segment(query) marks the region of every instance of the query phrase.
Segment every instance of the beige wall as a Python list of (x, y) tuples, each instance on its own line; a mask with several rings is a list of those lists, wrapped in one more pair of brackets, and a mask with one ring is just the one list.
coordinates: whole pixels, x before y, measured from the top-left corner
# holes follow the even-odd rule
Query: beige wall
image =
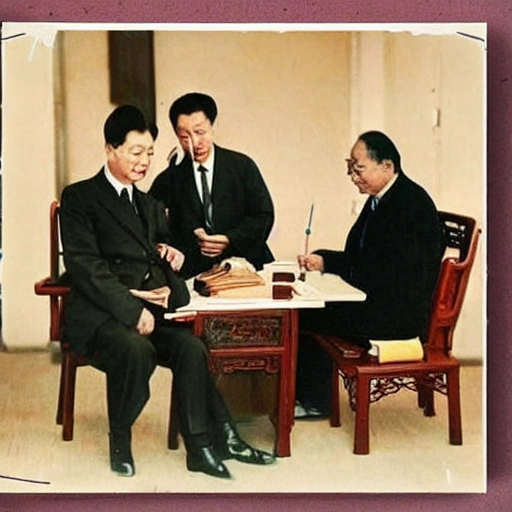
[(22, 347), (45, 346), (48, 341), (48, 301), (34, 296), (34, 282), (48, 274), (48, 206), (55, 193), (54, 157), (54, 141), (53, 51), (39, 43), (34, 48), (32, 38), (19, 38), (3, 43), (3, 66), (6, 78), (3, 83), (2, 126), (3, 233), (2, 290), (2, 327), (4, 343), (9, 347)]
[(109, 98), (108, 51), (107, 42), (107, 33), (103, 31), (76, 32), (68, 31), (63, 33), (59, 48), (61, 55), (61, 70), (63, 86), (62, 100), (64, 105), (63, 116), (59, 121), (65, 125), (65, 136), (61, 142), (65, 148), (65, 159), (63, 163), (63, 185), (89, 177), (100, 169), (103, 164), (104, 154), (103, 123), (113, 107)]
[[(247, 153), (257, 162), (272, 194), (276, 212), (275, 226), (269, 243), (277, 259), (294, 259), (303, 246), (303, 234), (311, 204), (314, 200), (317, 218), (330, 218), (339, 199), (340, 189), (343, 185), (343, 158), (349, 143), (349, 124), (339, 121), (349, 116), (348, 49), (349, 37), (347, 33), (270, 33), (214, 33), (204, 34), (168, 32), (157, 36), (155, 52), (157, 68), (167, 71), (157, 73), (157, 98), (163, 103), (158, 112), (163, 139), (172, 146), (177, 143), (166, 114), (173, 99), (192, 90), (208, 92), (214, 96), (219, 106), (219, 115), (216, 123), (215, 138), (218, 144)], [(329, 245), (338, 244), (345, 231), (343, 223), (335, 222), (311, 241)], [(164, 168), (155, 164), (154, 171)]]
[[(340, 247), (364, 200), (344, 176), (344, 161), (357, 134), (367, 129), (384, 129), (395, 139), (402, 153), (405, 171), (429, 190), (439, 207), (472, 215), (483, 223), (484, 202), (482, 154), (483, 50), (458, 36), (413, 36), (407, 33), (292, 32), (286, 33), (232, 32), (179, 32), (163, 31), (155, 33), (157, 119), (160, 129), (153, 169), (143, 188), (164, 168), (166, 155), (176, 142), (166, 115), (171, 101), (179, 95), (192, 90), (206, 91), (216, 97), (220, 111), (214, 132), (218, 144), (248, 153), (257, 162), (272, 193), (276, 209), (276, 225), (269, 241), (277, 259), (293, 259), (302, 248), (304, 228), (312, 201), (316, 204), (311, 247)], [(45, 300), (32, 295), (33, 282), (47, 272), (46, 216), (49, 199), (59, 192), (62, 184), (93, 175), (103, 163), (102, 123), (112, 108), (108, 98), (107, 36), (105, 32), (67, 32), (62, 40), (62, 52), (39, 48), (35, 64), (23, 60), (10, 89), (5, 88), (5, 106), (16, 105), (3, 112), (12, 127), (12, 119), (25, 119), (30, 107), (21, 99), (11, 100), (22, 88), (35, 88), (36, 111), (41, 114), (52, 108), (53, 96), (51, 69), (54, 58), (59, 63), (64, 93), (56, 95), (63, 112), (57, 124), (64, 136), (57, 146), (63, 159), (54, 164), (52, 115), (37, 115), (36, 129), (48, 144), (24, 143), (21, 156), (15, 139), (4, 145), (4, 275), (8, 269), (25, 268), (22, 279), (4, 278), (4, 337), (7, 347), (41, 346), (47, 342), (47, 306)], [(480, 256), (456, 339), (456, 355), (468, 358), (481, 358), (482, 260)], [(26, 39), (7, 47), (6, 58), (15, 60), (25, 56), (31, 43)], [(12, 194), (23, 187), (24, 193), (36, 195), (29, 211)], [(32, 326), (17, 321), (19, 304), (29, 305)], [(25, 234), (38, 242), (33, 257), (23, 253)], [(32, 169), (30, 180), (13, 170), (20, 167)], [(441, 111), (441, 126), (433, 126), (434, 112)], [(28, 225), (22, 235), (17, 227), (22, 220)], [(36, 168), (41, 179), (32, 179)], [(64, 174), (58, 173), (62, 161)]]
[[(483, 88), (485, 84), (485, 55), (481, 43), (458, 35), (432, 37), (430, 45), (425, 45), (421, 38), (405, 34), (388, 35), (386, 43), (390, 64), (388, 68), (388, 84), (401, 84), (402, 87), (389, 88), (385, 107), (386, 129), (391, 136), (400, 143), (406, 172), (429, 190), (439, 210), (455, 211), (475, 218), (482, 227), (485, 223), (485, 153), (484, 131), (486, 123)], [(482, 300), (481, 291), (485, 281), (484, 247), (486, 234), (484, 230), (479, 256), (476, 261), (469, 284), (464, 306), (455, 335), (456, 355), (469, 357), (481, 351), (481, 333), (486, 326), (482, 320)]]

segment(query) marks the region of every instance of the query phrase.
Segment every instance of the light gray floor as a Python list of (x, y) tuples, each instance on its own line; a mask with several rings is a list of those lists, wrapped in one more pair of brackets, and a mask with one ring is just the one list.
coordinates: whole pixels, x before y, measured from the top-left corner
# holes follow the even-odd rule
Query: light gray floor
[[(436, 395), (437, 417), (425, 418), (417, 407), (415, 394), (404, 390), (371, 406), (370, 456), (353, 455), (353, 414), (348, 407), (346, 393), (342, 394), (342, 428), (331, 428), (327, 420), (296, 422), (292, 434), (292, 457), (278, 459), (276, 466), (260, 467), (226, 461), (235, 480), (225, 481), (185, 470), (185, 450), (169, 451), (166, 447), (166, 432), (168, 419), (170, 372), (158, 367), (151, 381), (152, 397), (133, 429), (133, 449), (137, 473), (134, 478), (123, 478), (112, 473), (109, 469), (104, 375), (88, 366), (78, 370), (74, 441), (61, 441), (61, 428), (55, 424), (59, 366), (51, 361), (51, 352), (3, 352), (0, 358), (0, 492), (18, 493), (87, 492), (99, 493), (120, 492), (196, 493), (299, 492), (460, 492), (479, 493), (485, 491), (485, 445), (483, 437), (482, 370), (481, 366), (464, 366), (462, 370), (462, 398), (463, 446), (449, 446), (448, 438), (446, 399)], [(265, 414), (249, 417), (245, 413), (238, 427), (243, 437), (256, 446), (272, 449), (274, 432)], [(33, 482), (17, 480), (2, 477), (25, 479)]]

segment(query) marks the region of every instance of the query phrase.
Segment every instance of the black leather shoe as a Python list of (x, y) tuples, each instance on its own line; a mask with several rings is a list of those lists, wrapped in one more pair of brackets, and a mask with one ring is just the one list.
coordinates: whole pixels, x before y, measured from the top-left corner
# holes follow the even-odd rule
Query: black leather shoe
[(129, 477), (134, 476), (135, 472), (135, 469), (133, 457), (131, 453), (131, 431), (120, 431), (122, 432), (110, 433), (109, 435), (110, 449), (110, 457), (111, 469), (119, 475)]
[(254, 448), (241, 439), (233, 425), (228, 422), (221, 424), (222, 430), (220, 436), (224, 441), (219, 441), (219, 452), (223, 460), (234, 459), (244, 463), (263, 465), (273, 464), (276, 460), (274, 456), (265, 451)]
[(212, 446), (206, 447), (197, 447), (188, 451), (186, 459), (187, 469), (194, 472), (202, 472), (209, 475), (220, 478), (231, 479), (232, 477), (229, 471), (222, 461), (218, 457), (214, 451)]

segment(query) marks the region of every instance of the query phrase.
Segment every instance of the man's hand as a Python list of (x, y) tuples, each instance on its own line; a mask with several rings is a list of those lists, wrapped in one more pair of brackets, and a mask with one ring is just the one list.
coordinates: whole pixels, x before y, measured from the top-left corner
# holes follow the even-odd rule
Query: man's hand
[(309, 254), (307, 255), (298, 255), (298, 261), (300, 268), (309, 271), (319, 271), (324, 272), (324, 264), (323, 257), (319, 255), (315, 254)]
[(173, 247), (163, 243), (159, 243), (156, 248), (161, 258), (166, 260), (170, 265), (173, 271), (178, 272), (181, 268), (184, 262), (185, 258), (183, 253), (177, 249)]
[(208, 235), (203, 228), (199, 228), (193, 231), (198, 240), (198, 244), (203, 255), (213, 258), (221, 255), (228, 246), (230, 242), (227, 236), (220, 234)]
[(155, 319), (151, 312), (145, 308), (143, 308), (138, 322), (136, 326), (136, 329), (138, 333), (144, 336), (150, 335), (153, 332), (155, 324)]

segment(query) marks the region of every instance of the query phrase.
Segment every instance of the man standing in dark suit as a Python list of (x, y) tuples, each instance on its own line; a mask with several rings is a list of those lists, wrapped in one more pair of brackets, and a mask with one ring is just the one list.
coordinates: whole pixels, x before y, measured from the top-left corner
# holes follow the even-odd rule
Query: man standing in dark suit
[(234, 256), (246, 258), (258, 271), (266, 263), (274, 260), (266, 242), (274, 221), (273, 203), (266, 185), (256, 164), (246, 155), (219, 147), (213, 143), (213, 127), (217, 114), (216, 102), (210, 96), (200, 93), (189, 93), (179, 98), (171, 105), (169, 116), (180, 145), (180, 152), (172, 157), (168, 168), (157, 176), (148, 193), (163, 202), (168, 211), (172, 244), (185, 254), (185, 262), (181, 274), (185, 279), (210, 268), (222, 259)]
[[(308, 270), (316, 270), (340, 275), (345, 281), (367, 293), (366, 301), (359, 303), (333, 303), (324, 310), (304, 312), (300, 319), (300, 330), (342, 335), (364, 348), (369, 348), (369, 339), (410, 339), (418, 336), (423, 340), (426, 332), (433, 293), (437, 282), (444, 245), (443, 234), (435, 205), (425, 190), (406, 176), (401, 168), (401, 157), (394, 143), (383, 133), (376, 131), (362, 133), (356, 142), (347, 161), (347, 173), (362, 194), (369, 195), (361, 213), (350, 231), (343, 251), (317, 250), (312, 254), (299, 256), (299, 263)], [(300, 343), (297, 388), (297, 417), (312, 416), (324, 416), (328, 414), (331, 369), (332, 365), (327, 355), (309, 339), (303, 335)]]
[[(163, 314), (187, 303), (190, 297), (184, 281), (175, 274), (183, 262), (183, 255), (169, 245), (168, 228), (163, 206), (135, 186), (147, 173), (153, 153), (153, 144), (158, 132), (156, 126), (148, 124), (139, 110), (131, 106), (122, 106), (114, 110), (104, 124), (106, 164), (95, 177), (67, 186), (62, 193), (60, 214), (65, 267), (71, 278), (71, 293), (66, 306), (64, 337), (79, 354), (87, 355), (96, 367), (106, 373), (111, 469), (121, 475), (130, 477), (136, 472), (131, 450), (131, 427), (149, 398), (149, 381), (158, 360), (166, 360), (173, 373), (181, 432), (185, 441), (188, 469), (224, 478), (231, 476), (222, 460), (233, 458), (247, 463), (266, 464), (274, 461), (271, 455), (252, 448), (239, 437), (229, 413), (208, 369), (206, 350), (202, 342), (182, 325), (163, 322)], [(158, 289), (168, 304), (161, 307), (134, 295)]]

